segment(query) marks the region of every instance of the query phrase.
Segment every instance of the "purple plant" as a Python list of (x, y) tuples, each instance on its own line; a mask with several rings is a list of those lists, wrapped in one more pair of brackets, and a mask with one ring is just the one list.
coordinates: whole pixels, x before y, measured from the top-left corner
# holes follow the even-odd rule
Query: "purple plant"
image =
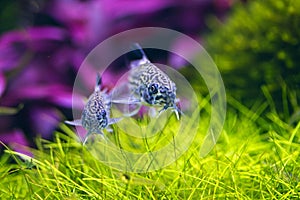
[[(72, 97), (72, 88), (76, 73), (87, 53), (100, 42), (110, 36), (122, 31), (143, 26), (158, 26), (178, 30), (197, 39), (201, 33), (206, 28), (205, 21), (205, 16), (214, 13), (221, 18), (231, 5), (230, 0), (196, 0), (183, 1), (167, 0), (163, 1), (159, 0), (148, 1), (128, 0), (117, 1), (105, 0), (76, 1), (72, 0), (53, 0), (40, 7), (37, 13), (33, 13), (33, 23), (39, 16), (47, 16), (47, 20), (40, 19), (39, 23), (33, 24), (25, 28), (8, 31), (0, 36), (0, 140), (23, 152), (18, 145), (32, 146), (34, 137), (40, 135), (45, 138), (51, 138), (53, 132), (63, 120), (65, 114), (71, 117)], [(95, 72), (91, 71), (81, 77), (88, 88), (92, 88), (95, 80), (90, 78)], [(177, 67), (182, 66), (182, 61), (171, 58), (170, 63)], [(184, 41), (178, 41), (173, 48), (181, 48), (185, 45)], [(109, 74), (103, 78), (104, 84), (109, 84), (107, 80), (115, 77)], [(191, 49), (191, 56), (194, 54)]]

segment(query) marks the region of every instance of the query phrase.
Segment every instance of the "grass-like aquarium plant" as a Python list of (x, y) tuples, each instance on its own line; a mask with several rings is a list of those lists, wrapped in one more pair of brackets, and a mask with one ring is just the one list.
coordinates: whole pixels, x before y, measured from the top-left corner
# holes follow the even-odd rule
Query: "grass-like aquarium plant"
[[(198, 199), (300, 199), (300, 123), (297, 114), (299, 95), (299, 78), (300, 1), (285, 0), (279, 1), (266, 0), (262, 1), (247, 1), (249, 2), (234, 7), (231, 14), (226, 18), (221, 26), (211, 26), (213, 31), (205, 39), (205, 44), (220, 70), (227, 90), (227, 99), (228, 109), (222, 134), (211, 152), (203, 158), (199, 152), (212, 115), (210, 97), (203, 97), (204, 93), (197, 96), (200, 110), (194, 110), (196, 114), (200, 113), (200, 123), (198, 129), (192, 130), (193, 117), (186, 121), (187, 128), (181, 133), (196, 132), (193, 141), (175, 161), (155, 170), (134, 173), (130, 170), (120, 170), (101, 161), (97, 155), (97, 148), (107, 145), (108, 148), (104, 157), (123, 158), (123, 154), (116, 151), (110, 151), (108, 143), (94, 143), (94, 151), (87, 147), (93, 142), (93, 135), (84, 146), (73, 128), (61, 123), (52, 140), (37, 138), (35, 142), (37, 147), (30, 149), (31, 156), (14, 151), (1, 142), (5, 149), (0, 158), (0, 199), (7, 199)], [(164, 129), (164, 134), (158, 134), (151, 138), (136, 139), (125, 135), (123, 130), (113, 126), (113, 132), (105, 132), (105, 137), (122, 150), (130, 150), (137, 153), (143, 152), (151, 155), (156, 150), (162, 148), (168, 143), (172, 143), (171, 156), (179, 146), (178, 141), (174, 142), (174, 135), (180, 127), (175, 115), (172, 115)], [(193, 85), (193, 74), (186, 69), (181, 69), (187, 77), (195, 90), (201, 91), (200, 85)], [(148, 118), (137, 119), (133, 118), (134, 122), (141, 127), (151, 124), (155, 130), (155, 124), (148, 123)], [(142, 158), (136, 161), (141, 167)], [(166, 160), (162, 158), (156, 162)], [(216, 23), (220, 23), (212, 19)]]
[(220, 70), (228, 92), (238, 99), (248, 104), (253, 103), (257, 97), (265, 96), (270, 97), (274, 100), (273, 110), (279, 111), (285, 118), (289, 117), (292, 113), (296, 114), (299, 110), (297, 100), (299, 103), (300, 81), (300, 70), (299, 66), (300, 60), (300, 11), (300, 2), (287, 0), (278, 1), (266, 0), (264, 1), (250, 1), (246, 4), (237, 5), (224, 23), (212, 18), (208, 21), (212, 31), (205, 39), (205, 45), (208, 51), (212, 56)]

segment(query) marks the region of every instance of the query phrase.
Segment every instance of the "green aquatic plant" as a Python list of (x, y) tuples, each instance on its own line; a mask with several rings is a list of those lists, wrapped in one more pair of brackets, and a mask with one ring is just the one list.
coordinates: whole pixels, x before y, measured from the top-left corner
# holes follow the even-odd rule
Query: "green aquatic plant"
[[(193, 142), (186, 152), (173, 163), (159, 170), (141, 173), (133, 173), (114, 169), (101, 162), (80, 142), (72, 129), (62, 123), (59, 131), (55, 133), (55, 138), (54, 142), (41, 139), (37, 139), (38, 149), (32, 151), (34, 158), (12, 151), (8, 147), (0, 159), (0, 199), (7, 199), (294, 199), (300, 198), (300, 186), (299, 181), (300, 167), (300, 140), (299, 135), (300, 123), (294, 126), (287, 124), (279, 118), (275, 112), (271, 113), (273, 122), (268, 124), (268, 132), (258, 124), (265, 124), (265, 119), (262, 115), (263, 111), (269, 106), (267, 100), (263, 103), (259, 102), (250, 110), (232, 97), (228, 97), (228, 103), (239, 112), (228, 112), (223, 132), (213, 151), (203, 158), (199, 157), (199, 150), (201, 143), (201, 136), (209, 124), (209, 114), (202, 114), (201, 125)], [(133, 150), (139, 146), (132, 146), (120, 130), (116, 130), (110, 137), (113, 142), (117, 137), (124, 148)], [(165, 138), (173, 139), (171, 135), (160, 136), (156, 135), (157, 146), (147, 146), (147, 139), (140, 141), (140, 145), (144, 145), (143, 151), (146, 152), (164, 145)], [(169, 127), (168, 132), (172, 133), (177, 127)], [(174, 115), (169, 123), (177, 123)], [(208, 105), (204, 106), (205, 113), (209, 113)], [(147, 121), (140, 121), (142, 126)], [(150, 139), (148, 144), (154, 143)], [(106, 155), (110, 156), (109, 150)]]
[(264, 1), (256, 0), (242, 4), (237, 4), (233, 9), (230, 15), (223, 22), (211, 17), (207, 24), (211, 27), (211, 32), (205, 39), (205, 45), (220, 70), (228, 92), (238, 99), (249, 105), (253, 103), (257, 97), (268, 96), (274, 99), (276, 110), (285, 117), (289, 116), (290, 112), (295, 112), (300, 109), (298, 105), (300, 94), (300, 70), (299, 66), (300, 60), (299, 53), (300, 55), (300, 1), (286, 0), (279, 1), (265, 0)]

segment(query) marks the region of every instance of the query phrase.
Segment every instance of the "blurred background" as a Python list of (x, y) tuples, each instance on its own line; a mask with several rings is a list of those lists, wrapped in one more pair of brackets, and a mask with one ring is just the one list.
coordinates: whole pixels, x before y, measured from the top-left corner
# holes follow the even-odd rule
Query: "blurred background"
[[(10, 1), (0, 0), (0, 141), (21, 152), (25, 151), (20, 145), (34, 147), (34, 137), (39, 136), (51, 140), (54, 131), (65, 118), (72, 119), (72, 89), (76, 74), (83, 60), (92, 49), (102, 41), (115, 34), (129, 29), (148, 26), (164, 27), (179, 31), (193, 38), (202, 44), (215, 61), (222, 75), (227, 92), (229, 109), (234, 111), (236, 102), (253, 109), (259, 109), (263, 102), (268, 101), (268, 108), (262, 110), (266, 113), (270, 110), (277, 113), (287, 123), (293, 124), (299, 121), (300, 112), (298, 104), (299, 100), (300, 78), (300, 12), (300, 1), (283, 0), (279, 1), (267, 0), (263, 1), (221, 0), (163, 0), (142, 1), (136, 0), (32, 0)], [(166, 52), (159, 54), (149, 52), (149, 57), (153, 60), (168, 64), (181, 71), (189, 80), (193, 84), (198, 84), (199, 77), (195, 77), (191, 66), (179, 59)], [(185, 45), (184, 41), (176, 41), (173, 48), (188, 51), (193, 58), (197, 59), (197, 53)], [(121, 62), (115, 62), (113, 67), (117, 71), (126, 64)], [(110, 87), (109, 80), (115, 77), (107, 75), (103, 83)], [(205, 85), (200, 91), (205, 94)]]

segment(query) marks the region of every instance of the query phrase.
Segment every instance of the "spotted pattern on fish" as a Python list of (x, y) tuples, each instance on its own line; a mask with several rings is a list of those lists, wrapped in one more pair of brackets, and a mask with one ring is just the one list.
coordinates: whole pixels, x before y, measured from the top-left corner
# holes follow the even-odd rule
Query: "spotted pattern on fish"
[(174, 91), (176, 90), (175, 84), (171, 80), (166, 74), (153, 64), (149, 62), (150, 63), (147, 63), (143, 64), (136, 68), (133, 68), (130, 73), (129, 81), (131, 89), (135, 90), (139, 87), (143, 85), (150, 85), (151, 83), (155, 83), (155, 82), (166, 87), (171, 90)]
[(176, 96), (176, 87), (174, 82), (161, 70), (153, 64), (149, 62), (147, 62), (135, 68), (131, 69), (129, 77), (129, 86), (134, 95), (139, 96), (141, 100), (151, 105), (158, 106), (162, 106), (166, 109), (169, 107), (174, 107)]
[(110, 118), (110, 106), (111, 102), (110, 95), (105, 92), (107, 91), (101, 91), (101, 79), (99, 74), (98, 73), (96, 81), (96, 85), (94, 91), (89, 97), (87, 102), (84, 107), (81, 118), (73, 121), (65, 121), (67, 124), (84, 127), (87, 131), (85, 138), (83, 143), (85, 144), (86, 141), (90, 134), (95, 133), (101, 134), (103, 137), (103, 131), (102, 133), (103, 128), (108, 130), (108, 126), (117, 122), (121, 120), (121, 118)]
[(150, 62), (145, 53), (139, 44), (136, 43), (132, 45), (134, 51), (138, 50), (142, 57), (141, 59), (137, 60), (131, 62), (131, 68), (128, 80), (130, 89), (135, 97), (139, 98), (141, 103), (145, 103), (152, 106), (160, 106), (164, 107), (160, 111), (160, 113), (168, 108), (172, 108), (176, 115), (179, 120), (179, 113), (182, 114), (181, 110), (177, 107), (176, 103), (180, 100), (176, 98), (176, 86), (174, 82), (165, 73), (152, 63)]
[(82, 125), (85, 129), (90, 131), (93, 132), (97, 132), (107, 127), (108, 126), (109, 112), (109, 107), (105, 102), (107, 98), (106, 94), (100, 91), (95, 91), (89, 98), (84, 108), (82, 115)]

